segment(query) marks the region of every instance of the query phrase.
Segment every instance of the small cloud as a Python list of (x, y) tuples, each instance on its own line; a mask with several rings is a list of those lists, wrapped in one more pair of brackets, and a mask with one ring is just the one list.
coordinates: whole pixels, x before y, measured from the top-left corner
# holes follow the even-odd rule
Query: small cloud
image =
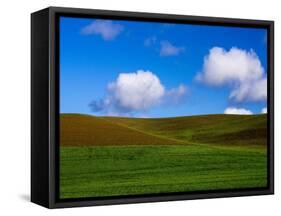
[(170, 89), (171, 90), (167, 90), (166, 94), (167, 102), (170, 103), (172, 102), (172, 104), (178, 104), (184, 100), (188, 90), (188, 87), (186, 85), (182, 84), (181, 83), (178, 87)]
[(168, 41), (161, 41), (160, 46), (161, 46), (160, 49), (160, 56), (174, 56), (178, 55), (184, 51), (186, 49), (183, 47), (178, 47), (172, 44)]
[(100, 35), (104, 40), (109, 41), (107, 40), (112, 40), (118, 36), (123, 30), (124, 28), (122, 25), (114, 23), (110, 20), (96, 20), (84, 27), (81, 31), (82, 34), (87, 35)]
[(267, 112), (267, 107), (263, 107), (265, 108), (262, 108), (261, 112), (262, 114), (266, 114)]
[(155, 36), (151, 36), (153, 37), (146, 38), (144, 41), (144, 46), (149, 47), (156, 44), (157, 40), (157, 37)]
[(224, 114), (228, 114), (241, 115), (252, 115), (253, 113), (249, 110), (242, 108), (229, 107), (225, 109)]
[(107, 85), (107, 95), (104, 99), (97, 101), (93, 101), (90, 105), (91, 109), (95, 112), (104, 111), (108, 113), (128, 113), (136, 111), (145, 111), (150, 108), (159, 103), (161, 99), (165, 93), (165, 89), (156, 75), (149, 71), (138, 70), (137, 72), (129, 73), (123, 73), (119, 74), (116, 80), (112, 82)]
[(145, 110), (151, 107), (159, 102), (161, 97), (164, 95), (165, 89), (156, 75), (149, 71), (140, 70), (135, 73), (120, 73), (116, 81), (109, 84), (108, 89), (113, 94), (115, 99), (118, 103), (119, 106), (125, 109), (134, 110)]
[(144, 115), (146, 114), (137, 116), (139, 118), (150, 118), (150, 116), (148, 115)]
[(187, 87), (182, 84), (175, 88), (168, 90), (167, 91), (165, 87), (161, 82), (157, 75), (150, 71), (139, 70), (131, 73), (120, 73), (115, 81), (111, 82), (107, 84), (107, 93), (103, 99), (97, 100), (93, 100), (89, 105), (89, 106), (93, 112), (98, 112), (105, 113), (106, 115), (139, 116), (146, 114), (152, 107), (163, 104), (172, 104), (177, 105), (184, 97), (187, 91)]
[(195, 80), (206, 84), (210, 86), (228, 86), (231, 88), (231, 92), (229, 98), (234, 101), (238, 102), (251, 101), (265, 101), (267, 97), (267, 83), (266, 74), (256, 53), (252, 50), (248, 51), (233, 47), (228, 51), (222, 48), (218, 47), (213, 47), (209, 52), (209, 53), (204, 59), (203, 70), (195, 76)]

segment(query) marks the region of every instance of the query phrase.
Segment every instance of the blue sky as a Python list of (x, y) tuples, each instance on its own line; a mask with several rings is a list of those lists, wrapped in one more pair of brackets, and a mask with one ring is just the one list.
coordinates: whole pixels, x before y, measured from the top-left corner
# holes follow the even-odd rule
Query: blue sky
[(127, 21), (61, 17), (60, 22), (60, 113), (82, 113), (96, 115), (111, 115), (145, 117), (161, 117), (224, 113), (245, 114), (260, 113), (266, 109), (266, 73), (267, 69), (266, 60), (266, 29), (211, 26)]

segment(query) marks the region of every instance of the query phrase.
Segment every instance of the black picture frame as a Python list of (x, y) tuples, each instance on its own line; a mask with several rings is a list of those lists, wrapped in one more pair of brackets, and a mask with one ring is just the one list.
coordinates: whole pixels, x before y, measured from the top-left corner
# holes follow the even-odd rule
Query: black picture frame
[[(132, 203), (155, 202), (164, 201), (227, 197), (274, 194), (274, 21), (237, 19), (164, 14), (131, 12), (102, 10), (85, 9), (54, 7), (50, 7), (45, 9), (32, 13), (31, 18), (31, 201), (48, 208), (54, 208), (88, 206)], [(58, 193), (59, 189), (59, 135), (59, 45), (59, 31), (58, 18), (62, 16), (104, 18), (126, 20), (135, 20), (172, 23), (185, 23), (222, 26), (232, 26), (262, 28), (266, 28), (268, 33), (267, 42), (267, 62), (268, 68), (267, 75), (268, 97), (267, 102), (268, 112), (267, 116), (268, 152), (267, 158), (268, 172), (268, 184), (266, 188), (258, 188), (234, 190), (224, 190), (182, 193), (170, 193), (158, 195), (125, 196), (119, 197), (97, 198), (65, 199), (59, 199)]]

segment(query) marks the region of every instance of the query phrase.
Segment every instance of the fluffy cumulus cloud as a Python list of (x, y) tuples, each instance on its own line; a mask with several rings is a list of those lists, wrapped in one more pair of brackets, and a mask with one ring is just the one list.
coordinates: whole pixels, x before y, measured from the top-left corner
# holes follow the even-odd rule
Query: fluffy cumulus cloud
[(105, 40), (112, 40), (118, 36), (123, 30), (124, 29), (122, 25), (111, 22), (113, 21), (107, 20), (96, 20), (91, 23), (83, 28), (81, 31), (82, 34), (89, 35), (99, 35)]
[(267, 112), (267, 107), (263, 107), (265, 108), (262, 108), (261, 112), (262, 114), (266, 114)]
[(266, 78), (264, 78), (262, 79), (255, 80), (252, 82), (243, 82), (237, 87), (233, 89), (230, 95), (230, 99), (232, 99), (238, 102), (247, 101), (266, 101), (267, 97), (267, 82)]
[(209, 53), (204, 59), (203, 69), (201, 73), (197, 74), (196, 80), (202, 82), (211, 86), (228, 86), (231, 88), (230, 99), (237, 102), (252, 101), (265, 101), (267, 97), (267, 85), (266, 76), (265, 72), (257, 55), (253, 50), (248, 51), (233, 47), (228, 51), (222, 48), (218, 47), (213, 47), (209, 52)]
[(160, 46), (160, 56), (174, 56), (178, 55), (184, 51), (185, 50), (184, 47), (178, 47), (174, 45), (168, 41), (161, 41)]
[(129, 115), (133, 113), (147, 111), (154, 106), (158, 105), (162, 102), (167, 98), (172, 97), (176, 97), (178, 101), (185, 96), (186, 88), (183, 84), (176, 88), (167, 91), (165, 87), (160, 80), (155, 74), (150, 71), (139, 70), (131, 73), (120, 73), (115, 81), (112, 82), (107, 85), (107, 95), (103, 98), (97, 101), (91, 101), (90, 106), (93, 112), (103, 112), (108, 115), (115, 113), (114, 115)]
[(225, 109), (224, 114), (228, 114), (243, 115), (252, 115), (253, 113), (249, 110), (242, 108), (229, 107)]
[(140, 70), (135, 73), (123, 73), (119, 75), (116, 81), (109, 84), (108, 87), (109, 92), (111, 92), (114, 97), (114, 99), (118, 102), (119, 106), (125, 109), (134, 110), (145, 110), (154, 105), (158, 103), (165, 92), (165, 88), (161, 83), (158, 77), (149, 71), (144, 71)]

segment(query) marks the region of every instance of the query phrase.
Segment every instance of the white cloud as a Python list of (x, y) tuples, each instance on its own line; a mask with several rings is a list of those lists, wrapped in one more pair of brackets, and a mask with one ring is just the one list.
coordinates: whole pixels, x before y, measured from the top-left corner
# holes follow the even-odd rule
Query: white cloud
[(261, 113), (266, 114), (267, 112), (267, 107), (263, 107), (265, 108), (262, 108)]
[(186, 86), (182, 84), (175, 88), (169, 89), (171, 90), (166, 90), (164, 86), (156, 75), (150, 71), (139, 70), (131, 73), (120, 73), (115, 81), (112, 82), (107, 85), (107, 95), (102, 99), (97, 101), (95, 100), (90, 103), (90, 107), (93, 112), (103, 112), (108, 115), (112, 113), (115, 115), (130, 115), (130, 113), (141, 112), (146, 112), (151, 108), (164, 102), (168, 102), (169, 104), (178, 103), (182, 99), (186, 92), (187, 88)]
[(261, 78), (263, 79), (259, 79), (252, 81), (254, 82), (243, 82), (238, 86), (232, 90), (229, 97), (237, 102), (248, 101), (266, 101), (267, 97), (267, 79), (265, 78)]
[(249, 110), (242, 108), (229, 107), (225, 109), (224, 114), (228, 114), (243, 115), (252, 115), (253, 113)]
[(120, 34), (123, 30), (124, 29), (122, 25), (113, 23), (112, 21), (108, 20), (95, 20), (90, 24), (84, 27), (81, 31), (82, 34), (89, 35), (93, 34), (98, 35), (99, 35), (105, 40), (112, 40)]
[(253, 50), (248, 51), (240, 49), (234, 47), (227, 51), (222, 48), (218, 47), (213, 47), (209, 52), (209, 53), (204, 59), (204, 63), (202, 73), (197, 74), (196, 80), (207, 84), (211, 86), (224, 86), (226, 85), (231, 87), (230, 99), (238, 102), (247, 101), (262, 101), (266, 100), (267, 96), (267, 87), (266, 76), (265, 72), (257, 55)]
[(177, 104), (182, 101), (184, 97), (185, 97), (188, 90), (187, 86), (183, 84), (180, 84), (179, 86), (166, 91), (166, 95), (168, 102), (172, 101), (175, 104)]
[(160, 46), (161, 46), (160, 49), (160, 56), (174, 56), (179, 54), (185, 50), (184, 47), (178, 47), (172, 44), (168, 41), (161, 41)]
[(240, 82), (249, 81), (255, 80), (261, 78), (263, 75), (264, 71), (258, 58), (256, 54), (252, 50), (249, 52), (234, 47), (227, 51), (222, 48), (214, 47), (209, 51), (209, 55), (205, 57), (204, 61), (202, 77), (203, 81), (211, 85), (222, 85), (226, 83)]
[(119, 105), (125, 109), (134, 110), (145, 110), (154, 105), (158, 103), (163, 95), (164, 95), (165, 89), (161, 83), (158, 77), (151, 72), (147, 71), (140, 70), (135, 73), (120, 73), (116, 81), (112, 83), (108, 86), (109, 91), (114, 95), (115, 100), (117, 100)]

